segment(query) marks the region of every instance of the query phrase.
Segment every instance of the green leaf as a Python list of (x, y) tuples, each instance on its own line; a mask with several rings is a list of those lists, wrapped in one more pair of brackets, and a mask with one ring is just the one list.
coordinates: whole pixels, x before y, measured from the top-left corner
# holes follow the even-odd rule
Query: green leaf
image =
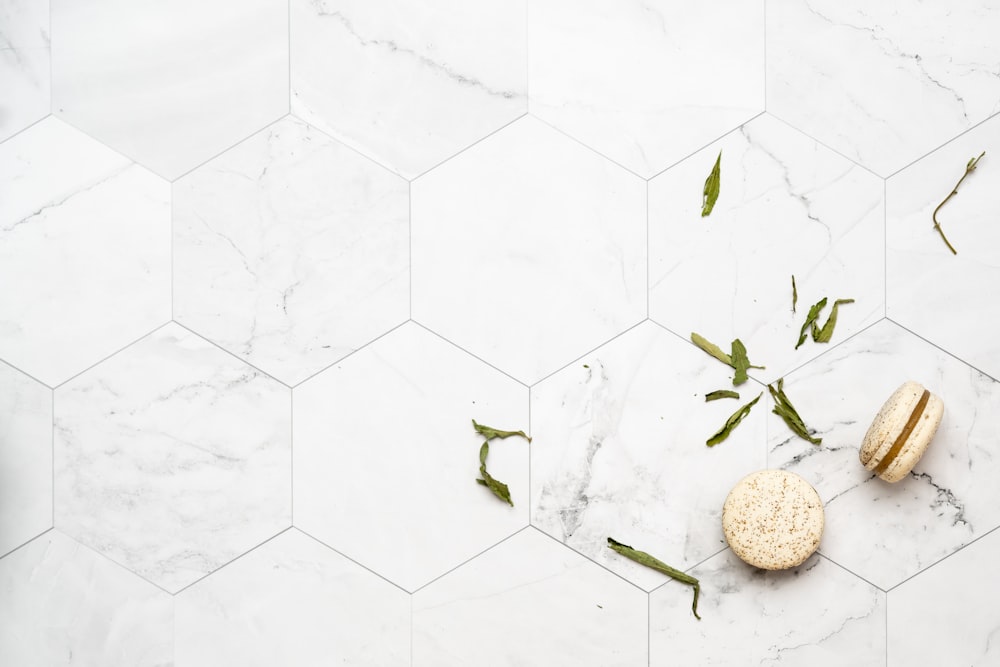
[(720, 361), (732, 367), (733, 359), (720, 348), (695, 332), (691, 332), (691, 341), (704, 351)]
[(682, 583), (692, 586), (694, 590), (692, 609), (694, 615), (698, 620), (702, 620), (697, 611), (697, 604), (700, 591), (700, 584), (698, 579), (672, 567), (645, 552), (637, 550), (608, 537), (608, 547), (625, 557), (645, 566), (665, 574)]
[(791, 277), (792, 287), (792, 310), (794, 314), (796, 312), (797, 300), (798, 297), (797, 292), (796, 284), (794, 275), (793, 273)]
[(733, 384), (738, 386), (743, 383), (748, 379), (747, 372), (748, 368), (764, 368), (762, 367), (755, 367), (750, 364), (744, 344), (737, 338), (732, 341), (731, 346), (731, 359), (735, 372), (733, 380)]
[(824, 343), (830, 342), (837, 321), (838, 309), (840, 305), (854, 303), (854, 299), (839, 299), (834, 302), (831, 313), (822, 328), (818, 328), (815, 322), (812, 325), (812, 335), (815, 342)]
[(805, 322), (802, 326), (797, 344), (794, 349), (798, 349), (805, 341), (810, 327), (814, 325), (818, 318), (820, 313), (827, 303), (827, 298), (825, 297), (810, 308)]
[(727, 398), (739, 399), (740, 395), (736, 391), (728, 390), (716, 390), (705, 395), (705, 401), (707, 402)]
[(768, 384), (768, 390), (775, 403), (772, 412), (782, 418), (788, 427), (797, 435), (813, 444), (820, 444), (823, 439), (813, 437), (783, 390), (783, 377), (777, 381), (777, 389)]
[(476, 432), (484, 436), (488, 440), (495, 438), (505, 438), (513, 436), (518, 436), (524, 438), (530, 443), (532, 439), (522, 431), (508, 431), (496, 429), (491, 427), (479, 424), (473, 418), (472, 422)]
[(740, 408), (728, 418), (723, 427), (715, 434), (706, 441), (706, 445), (711, 447), (724, 441), (741, 421), (749, 413), (751, 409), (759, 400), (763, 392), (761, 392), (755, 399)]
[(710, 215), (718, 198), (720, 189), (720, 180), (721, 150), (713, 167), (705, 182), (703, 190), (703, 199), (702, 218)]
[(513, 507), (513, 503), (510, 494), (508, 486), (492, 477), (486, 470), (486, 461), (489, 449), (488, 442), (484, 442), (481, 447), (479, 455), (480, 463), (480, 472), (481, 478), (474, 480), (479, 484), (487, 487), (499, 498), (503, 500)]

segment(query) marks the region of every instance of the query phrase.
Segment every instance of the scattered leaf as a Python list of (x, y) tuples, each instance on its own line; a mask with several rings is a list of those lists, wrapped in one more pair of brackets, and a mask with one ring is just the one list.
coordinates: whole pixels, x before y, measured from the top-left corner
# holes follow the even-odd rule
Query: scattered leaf
[(812, 322), (812, 337), (815, 342), (824, 343), (830, 342), (837, 319), (839, 305), (854, 303), (854, 299), (838, 299), (833, 304), (831, 313), (822, 328), (817, 327), (816, 322)]
[(946, 237), (936, 217), (939, 211), (951, 198), (957, 194), (958, 188), (967, 176), (975, 170), (981, 158), (985, 155), (985, 150), (977, 157), (971, 158), (967, 163), (965, 172), (948, 195), (935, 209), (932, 215), (933, 227), (938, 231), (949, 250), (956, 256), (957, 252)]
[(479, 484), (487, 487), (499, 498), (503, 500), (513, 507), (513, 503), (510, 494), (508, 486), (490, 476), (486, 469), (486, 460), (489, 449), (488, 441), (484, 441), (481, 447), (479, 456), (480, 460), (480, 472), (481, 478), (474, 480)]
[(738, 386), (747, 380), (747, 369), (752, 368), (764, 369), (764, 366), (754, 366), (750, 364), (745, 347), (739, 339), (734, 339), (731, 344), (731, 357), (732, 365), (735, 370), (733, 384)]
[(704, 351), (720, 361), (732, 367), (733, 363), (732, 358), (720, 348), (695, 332), (691, 332), (691, 341)]
[(716, 390), (705, 395), (705, 401), (707, 402), (727, 398), (739, 399), (740, 395), (736, 391), (728, 390)]
[(783, 377), (777, 381), (777, 389), (768, 384), (768, 390), (775, 403), (772, 412), (782, 418), (783, 420), (795, 434), (813, 444), (820, 444), (823, 438), (815, 438), (812, 436), (794, 407), (783, 391)]
[(706, 441), (706, 445), (711, 447), (724, 441), (742, 420), (749, 413), (751, 409), (758, 401), (762, 395), (762, 391), (756, 398), (741, 407), (729, 417), (722, 428), (715, 434)]
[(718, 198), (720, 189), (720, 178), (721, 152), (720, 150), (715, 164), (705, 182), (703, 190), (703, 199), (702, 218), (710, 215)]
[(692, 586), (694, 590), (692, 609), (694, 615), (698, 620), (702, 620), (697, 611), (697, 604), (700, 591), (700, 583), (696, 578), (672, 567), (645, 552), (637, 550), (608, 537), (608, 547), (625, 557), (645, 566), (660, 572), (682, 583)]
[(794, 314), (796, 312), (797, 300), (798, 297), (797, 292), (796, 284), (794, 275), (793, 273), (791, 277), (792, 287), (792, 310)]
[(476, 432), (484, 436), (487, 441), (494, 438), (501, 438), (501, 439), (513, 436), (519, 436), (531, 443), (531, 438), (522, 431), (509, 431), (501, 430), (479, 424), (473, 419), (472, 422)]
[(827, 298), (825, 297), (810, 308), (805, 322), (802, 326), (797, 344), (794, 349), (798, 349), (806, 340), (810, 327), (813, 326), (818, 319), (820, 313), (827, 303)]

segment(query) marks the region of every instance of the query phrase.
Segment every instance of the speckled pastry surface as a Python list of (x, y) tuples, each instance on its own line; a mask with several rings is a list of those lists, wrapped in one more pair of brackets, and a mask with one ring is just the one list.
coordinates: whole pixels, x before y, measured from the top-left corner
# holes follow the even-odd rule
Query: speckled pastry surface
[[(944, 408), (943, 401), (916, 381), (906, 381), (892, 394), (876, 415), (861, 445), (859, 455), (862, 464), (887, 482), (896, 482), (904, 478), (917, 463), (927, 449), (942, 419)], [(922, 398), (927, 390), (927, 399)]]

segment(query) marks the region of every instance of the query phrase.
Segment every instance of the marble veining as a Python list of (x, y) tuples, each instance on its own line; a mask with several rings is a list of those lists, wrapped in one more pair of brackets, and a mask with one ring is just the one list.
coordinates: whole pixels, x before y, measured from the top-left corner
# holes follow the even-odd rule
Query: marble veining
[(50, 60), (49, 3), (45, 0), (7, 0), (0, 5), (0, 92), (0, 142), (49, 114), (50, 100)]
[(57, 389), (55, 400), (55, 526), (172, 593), (179, 590), (290, 525), (290, 390), (175, 324), (168, 324), (109, 360)]
[(408, 186), (403, 180), (290, 116), (262, 131), (174, 183), (174, 318), (288, 384), (296, 384), (407, 319), (409, 307), (408, 222)]

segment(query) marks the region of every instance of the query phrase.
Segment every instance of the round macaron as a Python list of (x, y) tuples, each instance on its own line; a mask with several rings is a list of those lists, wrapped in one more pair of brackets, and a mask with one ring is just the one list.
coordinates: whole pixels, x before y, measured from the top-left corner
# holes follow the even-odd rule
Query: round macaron
[(908, 474), (924, 454), (942, 419), (944, 408), (942, 400), (916, 382), (907, 381), (892, 394), (879, 411), (865, 436), (860, 449), (860, 461), (868, 469), (887, 482), (897, 482)]
[(732, 551), (745, 562), (756, 567), (769, 570), (787, 569), (801, 565), (817, 548), (824, 529), (824, 510), (818, 494), (810, 484), (796, 473), (774, 469), (759, 471), (746, 476), (735, 485), (726, 498), (723, 508), (722, 524), (725, 537)]

